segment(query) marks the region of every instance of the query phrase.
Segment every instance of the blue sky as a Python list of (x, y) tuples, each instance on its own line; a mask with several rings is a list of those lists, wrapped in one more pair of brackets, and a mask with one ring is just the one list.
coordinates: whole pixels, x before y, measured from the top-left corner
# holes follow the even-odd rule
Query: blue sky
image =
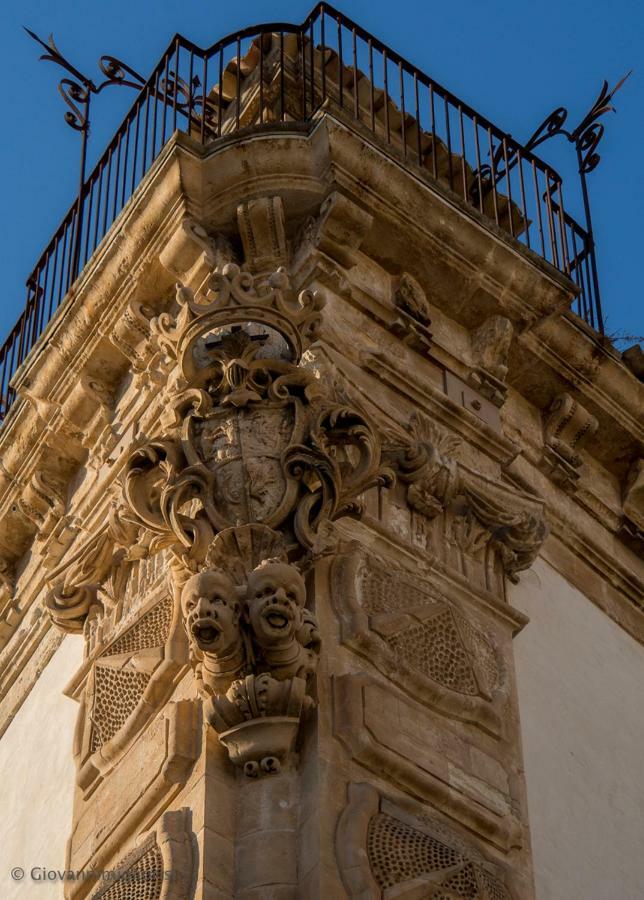
[[(568, 107), (573, 126), (592, 104), (605, 77), (612, 86), (627, 70), (635, 70), (614, 101), (619, 112), (605, 116), (606, 134), (600, 148), (602, 162), (589, 177), (606, 330), (609, 334), (640, 335), (644, 334), (644, 297), (641, 242), (644, 211), (644, 5), (641, 1), (553, 0), (500, 0), (484, 3), (467, 0), (452, 4), (395, 0), (341, 0), (336, 6), (519, 140), (525, 140), (548, 113), (560, 105)], [(102, 53), (118, 56), (146, 77), (176, 31), (204, 47), (237, 28), (269, 21), (302, 21), (313, 5), (307, 0), (247, 0), (243, 3), (210, 4), (196, 0), (110, 0), (110, 4), (73, 0), (3, 0), (0, 12), (0, 42), (5, 71), (4, 109), (5, 139), (0, 146), (4, 186), (4, 233), (0, 248), (4, 278), (3, 300), (0, 306), (0, 334), (4, 336), (23, 308), (25, 279), (74, 196), (77, 186), (79, 138), (63, 121), (65, 107), (56, 90), (63, 73), (50, 63), (38, 61), (38, 49), (22, 31), (23, 23), (45, 38), (52, 31), (59, 47), (78, 68), (97, 79), (96, 61)], [(96, 158), (132, 101), (132, 91), (114, 87), (104, 92), (94, 104), (91, 159)], [(568, 204), (577, 187), (572, 150), (561, 137), (537, 151), (563, 174)]]

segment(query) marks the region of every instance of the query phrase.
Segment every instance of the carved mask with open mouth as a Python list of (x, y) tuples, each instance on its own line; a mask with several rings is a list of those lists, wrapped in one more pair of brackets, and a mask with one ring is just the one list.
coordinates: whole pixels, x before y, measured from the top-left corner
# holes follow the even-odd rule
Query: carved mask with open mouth
[(306, 589), (301, 575), (295, 567), (278, 561), (267, 561), (258, 566), (250, 575), (248, 582), (246, 617), (251, 626), (257, 643), (264, 649), (273, 649), (287, 646), (295, 640), (295, 635), (302, 625), (303, 608), (306, 598)]
[(190, 641), (202, 651), (220, 657), (228, 656), (241, 644), (240, 617), (240, 608), (234, 583), (223, 573), (216, 570), (207, 570), (189, 578), (182, 591), (181, 600), (184, 619)]

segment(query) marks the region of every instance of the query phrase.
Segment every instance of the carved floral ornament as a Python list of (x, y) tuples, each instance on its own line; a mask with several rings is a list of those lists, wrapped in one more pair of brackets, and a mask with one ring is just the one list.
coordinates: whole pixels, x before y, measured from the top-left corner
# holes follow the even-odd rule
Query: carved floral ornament
[(361, 511), (361, 496), (370, 488), (392, 486), (396, 473), (407, 487), (408, 504), (430, 518), (458, 498), (488, 528), (510, 576), (530, 564), (546, 531), (531, 504), (509, 514), (492, 492), (480, 490), (451, 457), (452, 444), (423, 417), (413, 420), (409, 430), (385, 441), (369, 418), (304, 362), (303, 354), (316, 339), (324, 301), (317, 292), (294, 290), (285, 267), (259, 275), (242, 269), (220, 252), (196, 291), (178, 283), (173, 308), (150, 321), (151, 339), (165, 356), (166, 386), (160, 433), (129, 453), (109, 522), (50, 575), (51, 591), (46, 602), (55, 624), (66, 630), (81, 631), (90, 608), (114, 601), (126, 586), (128, 565), (135, 559), (167, 549), (174, 560), (171, 579), (176, 603), (180, 604), (207, 715), (234, 763), (251, 776), (276, 771), (292, 757), (301, 714), (313, 704), (310, 688), (321, 644), (313, 614), (308, 609), (302, 572), (312, 557), (322, 524)]

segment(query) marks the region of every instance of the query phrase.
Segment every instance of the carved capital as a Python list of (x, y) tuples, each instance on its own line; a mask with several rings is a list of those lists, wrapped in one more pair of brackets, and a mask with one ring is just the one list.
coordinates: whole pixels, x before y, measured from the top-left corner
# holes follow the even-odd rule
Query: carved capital
[(407, 499), (409, 506), (430, 520), (442, 514), (448, 515), (451, 535), (465, 553), (477, 553), (488, 544), (498, 555), (505, 573), (513, 582), (519, 573), (531, 565), (548, 533), (542, 504), (539, 500), (500, 483), (494, 482), (460, 464), (453, 456), (460, 442), (422, 414), (416, 414), (411, 418), (406, 439), (392, 438), (387, 446), (387, 454), (401, 480), (408, 484)]

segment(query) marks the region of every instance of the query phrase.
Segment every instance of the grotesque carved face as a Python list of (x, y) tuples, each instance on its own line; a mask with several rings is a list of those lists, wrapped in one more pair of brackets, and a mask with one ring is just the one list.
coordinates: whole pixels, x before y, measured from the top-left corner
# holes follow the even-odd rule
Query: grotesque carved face
[(239, 624), (240, 607), (233, 582), (222, 572), (215, 570), (208, 570), (191, 577), (186, 583), (181, 594), (182, 609), (186, 626), (190, 639), (201, 651), (221, 656), (225, 656), (234, 650), (241, 640)]
[(306, 589), (301, 575), (294, 567), (280, 562), (269, 562), (262, 564), (253, 571), (248, 580), (248, 586), (246, 615), (259, 645), (265, 649), (284, 647), (293, 641), (296, 633), (302, 626), (303, 607), (306, 599)]

